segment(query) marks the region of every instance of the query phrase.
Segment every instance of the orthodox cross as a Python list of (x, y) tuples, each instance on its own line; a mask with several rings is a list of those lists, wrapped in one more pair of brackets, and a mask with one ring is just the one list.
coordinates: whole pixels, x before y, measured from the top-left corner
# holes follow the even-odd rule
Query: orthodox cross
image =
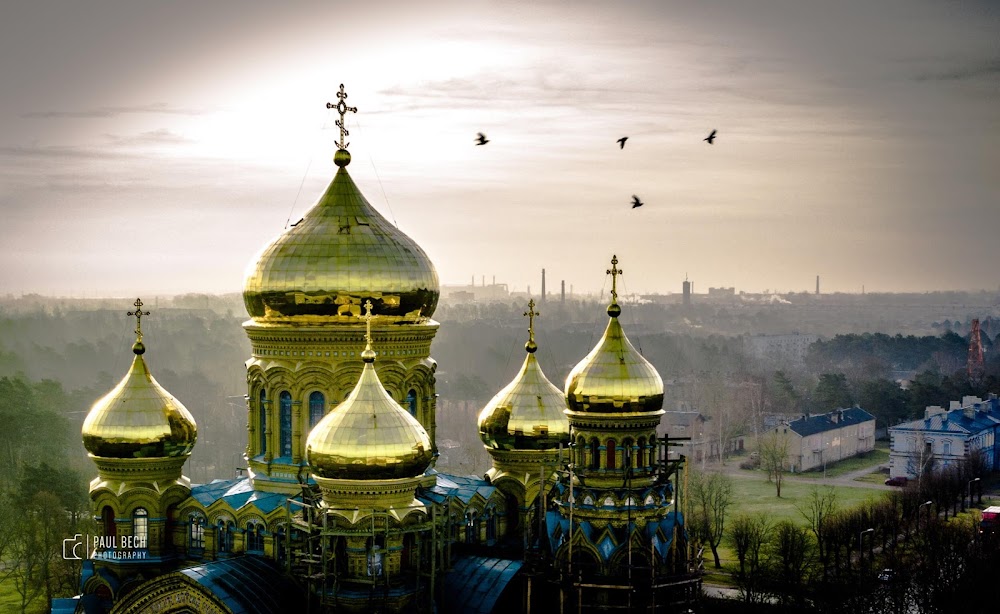
[(141, 321), (141, 317), (151, 314), (148, 310), (144, 312), (140, 309), (143, 305), (141, 299), (137, 298), (134, 304), (136, 310), (127, 312), (127, 316), (134, 316), (138, 322), (135, 331), (137, 336), (137, 340), (142, 341)]
[(345, 149), (350, 144), (345, 142), (345, 136), (349, 135), (349, 131), (346, 128), (344, 118), (347, 112), (357, 113), (357, 107), (351, 107), (347, 106), (345, 101), (347, 97), (343, 84), (340, 84), (340, 89), (337, 93), (338, 103), (334, 104), (329, 102), (325, 105), (327, 109), (336, 109), (340, 116), (340, 119), (335, 121), (335, 125), (339, 127), (340, 131), (340, 140), (337, 144), (339, 149)]
[(534, 311), (535, 303), (533, 299), (530, 299), (528, 305), (530, 309), (522, 314), (529, 318), (529, 343), (533, 343), (534, 341), (533, 321), (535, 316), (539, 316), (541, 313)]
[(371, 320), (373, 317), (371, 313), (372, 303), (370, 299), (366, 301), (364, 306), (366, 311), (365, 315), (361, 317), (366, 321), (366, 333), (365, 337), (368, 350), (371, 349), (371, 343), (372, 339), (371, 334)]
[(616, 286), (617, 276), (623, 274), (622, 270), (617, 268), (618, 260), (616, 255), (614, 255), (611, 261), (612, 265), (612, 268), (605, 271), (612, 276), (612, 287), (611, 291), (612, 299), (612, 303), (617, 303), (617, 288)]

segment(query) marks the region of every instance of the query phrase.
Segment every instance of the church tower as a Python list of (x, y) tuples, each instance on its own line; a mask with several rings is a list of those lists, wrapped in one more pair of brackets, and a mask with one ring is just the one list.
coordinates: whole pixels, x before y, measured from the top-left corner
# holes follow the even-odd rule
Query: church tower
[(612, 283), (608, 325), (596, 347), (569, 373), (565, 390), (572, 445), (570, 470), (562, 474), (555, 506), (547, 515), (547, 529), (557, 568), (569, 582), (560, 585), (566, 599), (579, 603), (627, 605), (631, 607), (664, 607), (671, 602), (683, 601), (688, 596), (664, 594), (662, 579), (669, 576), (675, 580), (686, 571), (683, 519), (677, 504), (676, 477), (681, 460), (670, 461), (665, 441), (657, 441), (656, 429), (663, 414), (663, 382), (656, 370), (627, 339), (619, 319), (622, 309), (617, 300), (618, 259), (612, 257)]
[(196, 423), (187, 409), (154, 379), (145, 361), (146, 348), (142, 341), (141, 318), (150, 313), (142, 310), (143, 303), (138, 298), (128, 315), (136, 317), (136, 340), (132, 347), (134, 358), (129, 371), (116, 387), (92, 406), (82, 426), (83, 443), (98, 470), (98, 476), (90, 483), (90, 495), (99, 525), (99, 533), (88, 546), (93, 555), (95, 573), (88, 580), (87, 594), (93, 592), (109, 601), (128, 591), (134, 582), (171, 567), (178, 554), (174, 551), (171, 521), (177, 505), (189, 498), (191, 484), (181, 471), (193, 448), (197, 435)]
[(522, 542), (525, 550), (543, 537), (532, 531), (531, 513), (537, 510), (540, 492), (547, 491), (559, 467), (559, 446), (569, 444), (569, 423), (564, 412), (566, 407), (564, 394), (546, 378), (535, 355), (538, 348), (534, 335), (534, 318), (539, 315), (532, 298), (524, 315), (529, 318), (528, 340), (525, 344), (526, 357), (520, 371), (511, 382), (494, 396), (481, 412), (478, 419), (480, 437), (493, 460), (493, 467), (486, 473), (490, 483), (503, 492), (507, 501), (506, 508), (508, 514), (507, 531), (513, 541)]
[[(317, 552), (326, 564), (320, 574), (335, 591), (320, 590), (324, 603), (335, 610), (360, 613), (376, 610), (386, 612), (416, 611), (426, 600), (427, 582), (421, 583), (417, 572), (435, 572), (424, 568), (432, 556), (432, 528), (427, 507), (415, 497), (432, 459), (431, 441), (424, 427), (386, 392), (375, 369), (376, 354), (371, 343), (372, 301), (365, 301), (366, 345), (360, 356), (363, 366), (359, 379), (347, 399), (313, 428), (306, 443), (306, 458), (323, 498), (314, 513), (306, 511), (307, 527), (312, 552)], [(373, 590), (377, 590), (379, 598), (373, 599)]]
[(364, 347), (365, 323), (361, 317), (363, 301), (373, 303), (372, 337), (379, 354), (378, 377), (394, 401), (404, 406), (429, 434), (431, 452), (435, 457), (436, 363), (430, 356), (430, 346), (439, 325), (431, 319), (439, 298), (439, 282), (435, 268), (423, 250), (414, 241), (382, 217), (363, 196), (345, 169), (351, 161), (346, 142), (345, 113), (358, 111), (346, 105), (347, 94), (341, 84), (337, 104), (327, 104), (339, 113), (340, 140), (333, 160), (338, 169), (328, 188), (306, 215), (268, 245), (249, 268), (244, 286), (244, 299), (250, 319), (244, 325), (253, 350), (247, 365), (248, 440), (246, 454), (255, 490), (295, 494), (309, 474), (304, 449), (309, 432), (328, 413), (345, 401), (363, 372), (360, 355)]

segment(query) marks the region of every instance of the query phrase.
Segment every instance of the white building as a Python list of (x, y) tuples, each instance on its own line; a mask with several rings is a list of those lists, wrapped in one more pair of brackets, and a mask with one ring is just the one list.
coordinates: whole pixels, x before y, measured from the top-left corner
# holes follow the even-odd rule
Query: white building
[(986, 401), (976, 397), (964, 397), (961, 402), (953, 401), (949, 410), (936, 406), (926, 407), (924, 418), (890, 427), (890, 477), (916, 478), (924, 471), (930, 468), (944, 468), (963, 461), (974, 451), (981, 451), (987, 470), (992, 471), (1000, 468), (1000, 448), (996, 444), (996, 438), (1000, 428), (1000, 400), (992, 393)]
[(788, 453), (786, 465), (793, 472), (807, 471), (870, 451), (874, 449), (875, 417), (860, 407), (844, 408), (824, 414), (804, 417), (775, 427), (774, 432), (785, 437), (788, 442)]

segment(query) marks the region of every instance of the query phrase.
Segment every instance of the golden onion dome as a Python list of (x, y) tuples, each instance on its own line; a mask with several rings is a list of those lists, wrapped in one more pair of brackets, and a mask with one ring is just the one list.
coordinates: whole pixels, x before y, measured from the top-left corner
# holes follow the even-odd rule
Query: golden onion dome
[(94, 456), (109, 458), (153, 458), (178, 457), (190, 454), (198, 436), (196, 422), (188, 410), (153, 378), (143, 358), (145, 348), (140, 338), (133, 346), (134, 358), (128, 373), (116, 387), (92, 406), (83, 424), (82, 431), (84, 447)]
[(614, 278), (622, 272), (616, 268), (617, 257), (612, 260), (613, 268), (607, 272), (613, 274), (612, 301), (608, 308), (609, 321), (603, 336), (595, 348), (572, 370), (567, 378), (565, 393), (569, 410), (580, 412), (616, 413), (621, 412), (650, 412), (662, 409), (664, 388), (662, 380), (655, 368), (634, 348), (625, 335), (618, 318), (622, 308), (617, 304)]
[(303, 218), (267, 246), (248, 269), (244, 286), (244, 300), (249, 315), (256, 320), (278, 319), (299, 316), (326, 316), (349, 315), (358, 315), (361, 302), (370, 298), (380, 316), (431, 316), (436, 308), (440, 292), (437, 272), (425, 252), (408, 236), (391, 224), (371, 206), (345, 170), (351, 159), (344, 142), (343, 113), (357, 110), (344, 104), (345, 95), (341, 86), (339, 109), (341, 116), (341, 140), (333, 161), (339, 168), (327, 190)]
[(477, 421), (481, 439), (488, 448), (508, 450), (517, 449), (543, 450), (555, 448), (561, 443), (569, 443), (569, 423), (564, 411), (566, 407), (564, 394), (546, 378), (535, 356), (537, 345), (534, 340), (533, 319), (536, 314), (533, 299), (525, 315), (529, 316), (529, 341), (524, 345), (527, 355), (519, 373), (507, 386), (497, 393), (481, 412)]
[(362, 480), (407, 478), (418, 476), (424, 472), (432, 460), (432, 449), (429, 436), (421, 424), (392, 398), (381, 384), (374, 367), (375, 355), (370, 342), (370, 313), (368, 342), (362, 357), (365, 364), (360, 378), (354, 389), (342, 404), (322, 418), (310, 432), (306, 444), (306, 460), (316, 475), (327, 478)]

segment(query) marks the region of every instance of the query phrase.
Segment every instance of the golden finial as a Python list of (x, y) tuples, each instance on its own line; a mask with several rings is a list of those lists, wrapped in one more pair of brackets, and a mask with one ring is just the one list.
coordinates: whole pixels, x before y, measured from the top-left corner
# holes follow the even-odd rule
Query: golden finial
[(363, 318), (366, 322), (366, 332), (365, 337), (366, 343), (366, 347), (361, 356), (364, 362), (374, 362), (376, 355), (372, 348), (371, 323), (373, 316), (371, 312), (372, 307), (372, 303), (369, 298), (364, 305), (366, 312)]
[(608, 308), (608, 312), (612, 317), (616, 317), (620, 314), (621, 310), (617, 303), (617, 276), (623, 274), (622, 270), (617, 268), (618, 260), (616, 255), (614, 255), (611, 261), (612, 265), (612, 268), (607, 270), (607, 274), (612, 275), (612, 288), (611, 290), (612, 300), (611, 304)]
[(127, 316), (134, 316), (136, 319), (136, 325), (135, 332), (137, 339), (133, 346), (134, 353), (141, 355), (144, 351), (144, 346), (142, 343), (141, 318), (147, 315), (151, 315), (149, 311), (142, 312), (141, 308), (143, 305), (141, 299), (137, 298), (134, 304), (137, 310), (127, 312)]
[(530, 299), (528, 305), (530, 309), (522, 314), (529, 318), (529, 339), (525, 346), (526, 351), (529, 353), (534, 353), (537, 349), (537, 344), (535, 343), (533, 325), (534, 317), (539, 316), (539, 312), (534, 311), (535, 303), (533, 299)]
[(340, 128), (340, 140), (337, 144), (339, 150), (345, 150), (350, 143), (345, 143), (345, 136), (349, 135), (349, 131), (346, 128), (344, 119), (347, 112), (357, 113), (357, 107), (348, 107), (345, 101), (348, 96), (345, 91), (343, 84), (340, 84), (340, 89), (337, 93), (338, 102), (336, 105), (328, 102), (326, 106), (329, 109), (336, 109), (340, 116), (340, 119), (335, 121), (335, 125)]

